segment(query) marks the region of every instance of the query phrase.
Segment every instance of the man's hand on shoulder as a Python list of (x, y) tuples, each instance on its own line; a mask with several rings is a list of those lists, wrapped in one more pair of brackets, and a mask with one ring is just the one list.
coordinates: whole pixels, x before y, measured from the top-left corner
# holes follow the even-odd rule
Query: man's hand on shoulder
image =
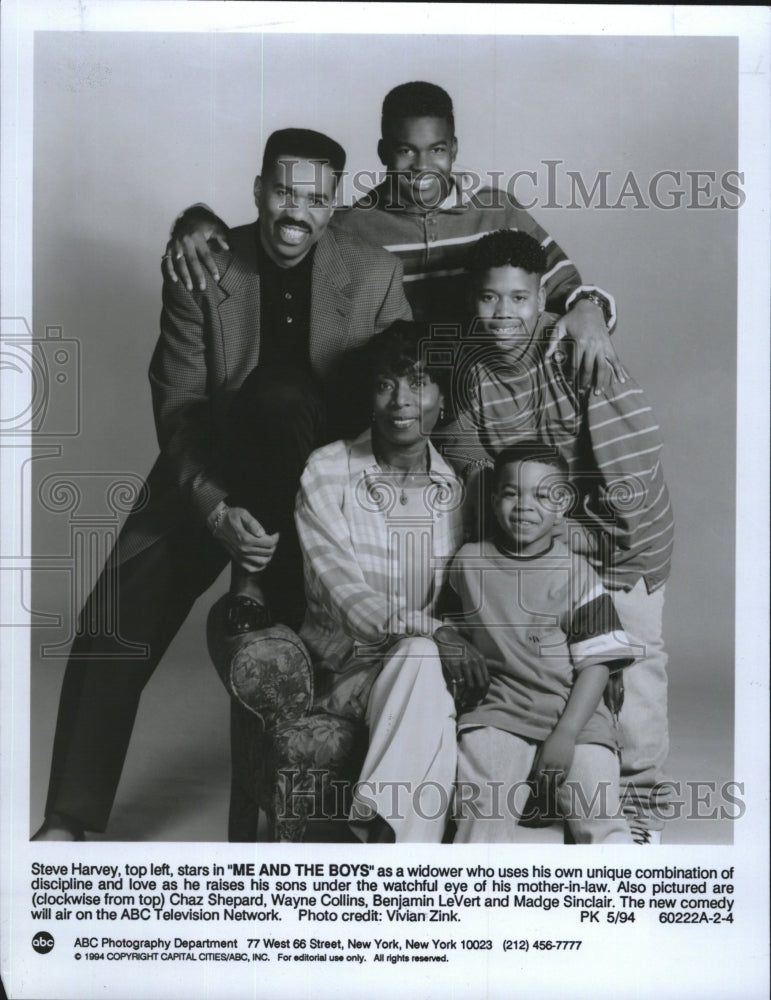
[(607, 391), (615, 380), (623, 384), (629, 376), (617, 355), (611, 339), (602, 309), (589, 299), (580, 299), (552, 328), (547, 358), (554, 356), (559, 349), (561, 340), (566, 337), (570, 338), (574, 346), (573, 357), (573, 367), (580, 380), (581, 389), (593, 388), (596, 394)]
[(199, 290), (204, 291), (207, 284), (204, 267), (216, 282), (221, 277), (207, 241), (213, 241), (223, 250), (229, 250), (228, 238), (229, 234), (226, 224), (204, 205), (196, 205), (185, 210), (176, 220), (162, 260), (162, 273), (172, 282), (181, 281), (189, 291), (193, 290), (194, 282)]

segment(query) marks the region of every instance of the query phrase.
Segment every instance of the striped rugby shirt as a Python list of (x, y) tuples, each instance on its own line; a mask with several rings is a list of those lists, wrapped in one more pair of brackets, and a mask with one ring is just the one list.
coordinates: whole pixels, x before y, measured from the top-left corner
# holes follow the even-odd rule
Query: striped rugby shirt
[(595, 286), (582, 284), (578, 270), (560, 247), (532, 217), (503, 191), (483, 185), (472, 174), (455, 175), (453, 187), (445, 200), (436, 209), (426, 212), (413, 207), (395, 204), (390, 195), (391, 184), (386, 180), (349, 208), (338, 209), (330, 223), (330, 227), (353, 234), (365, 241), (379, 246), (399, 257), (404, 267), (404, 289), (415, 319), (459, 323), (467, 312), (466, 297), (465, 264), (469, 248), (481, 237), (499, 229), (520, 230), (535, 238), (547, 253), (547, 271), (543, 279), (547, 292), (547, 307), (560, 314), (567, 312), (579, 291), (597, 291), (607, 299), (610, 309), (610, 327), (615, 324), (615, 305), (611, 295)]
[(600, 395), (571, 383), (556, 358), (545, 359), (548, 329), (557, 318), (545, 312), (524, 347), (522, 356), (509, 365), (483, 340), (475, 361), (472, 337), (463, 344), (468, 353), (462, 365), (462, 385), (454, 387), (463, 394), (455, 420), (442, 431), (444, 457), (467, 467), (489, 463), (503, 448), (531, 438), (557, 447), (570, 465), (571, 479), (581, 499), (571, 516), (591, 530), (598, 547), (589, 557), (610, 589), (631, 588), (642, 576), (650, 593), (668, 579), (673, 546), (673, 514), (661, 464), (662, 437), (659, 426), (641, 388), (631, 379), (614, 383)]

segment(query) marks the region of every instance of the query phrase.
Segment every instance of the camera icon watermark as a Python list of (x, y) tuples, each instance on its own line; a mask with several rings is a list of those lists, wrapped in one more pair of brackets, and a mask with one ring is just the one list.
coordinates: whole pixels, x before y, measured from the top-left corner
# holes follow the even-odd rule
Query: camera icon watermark
[(62, 326), (46, 326), (44, 337), (35, 337), (26, 319), (22, 317), (0, 317), (0, 435), (10, 437), (60, 438), (78, 436), (81, 428), (81, 364), (80, 345), (77, 340), (64, 337)]
[[(453, 448), (466, 441), (475, 442), (481, 429), (479, 392), (480, 382), (516, 387), (516, 407), (510, 403), (485, 406), (484, 424), (498, 434), (519, 438), (539, 436), (543, 390), (533, 357), (534, 331), (521, 319), (513, 319), (494, 322), (476, 316), (465, 328), (455, 324), (431, 324), (430, 333), (420, 344), (420, 365), (438, 381), (449, 397), (453, 419)], [(571, 344), (564, 340), (555, 345), (552, 363), (561, 367), (561, 379), (570, 393), (576, 396), (580, 394), (579, 373), (571, 368)], [(563, 416), (566, 432), (578, 434), (581, 417), (576, 413), (571, 420)], [(539, 335), (551, 340), (554, 330), (547, 328)]]

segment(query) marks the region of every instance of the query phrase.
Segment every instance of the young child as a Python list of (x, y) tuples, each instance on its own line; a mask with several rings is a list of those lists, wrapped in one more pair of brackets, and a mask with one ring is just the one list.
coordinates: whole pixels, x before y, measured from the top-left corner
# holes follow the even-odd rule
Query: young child
[(570, 548), (581, 548), (613, 594), (616, 610), (631, 641), (642, 648), (642, 656), (625, 675), (625, 701), (621, 716), (621, 774), (634, 837), (640, 843), (659, 842), (668, 787), (662, 772), (668, 751), (666, 655), (662, 644), (662, 614), (665, 582), (669, 574), (673, 540), (672, 513), (660, 459), (662, 440), (657, 422), (639, 386), (628, 378), (599, 391), (577, 386), (571, 374), (567, 348), (548, 358), (549, 329), (557, 318), (546, 312), (542, 280), (548, 263), (540, 244), (525, 233), (503, 230), (484, 237), (472, 248), (468, 268), (476, 320), (455, 367), (454, 405), (457, 416), (444, 433), (444, 456), (471, 467), (488, 463), (504, 448), (530, 437), (557, 448), (566, 460), (580, 500), (571, 529)]
[(619, 803), (619, 767), (613, 722), (602, 698), (611, 671), (631, 663), (629, 642), (622, 631), (611, 600), (591, 566), (554, 535), (571, 501), (568, 466), (555, 450), (535, 442), (504, 449), (495, 461), (492, 503), (496, 523), (491, 537), (461, 547), (450, 570), (450, 583), (460, 598), (464, 613), (461, 622), (475, 648), (484, 655), (491, 683), (482, 701), (458, 717), (459, 757), (456, 799), (457, 831), (455, 842), (508, 842), (520, 839), (515, 830), (527, 802), (529, 775), (543, 788), (551, 783), (575, 843), (632, 843), (632, 837)]

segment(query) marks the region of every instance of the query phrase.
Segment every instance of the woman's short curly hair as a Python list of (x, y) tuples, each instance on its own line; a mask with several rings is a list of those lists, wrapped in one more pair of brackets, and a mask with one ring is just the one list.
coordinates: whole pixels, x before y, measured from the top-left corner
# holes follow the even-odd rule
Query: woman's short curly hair
[(431, 354), (427, 350), (431, 341), (431, 324), (416, 321), (398, 320), (374, 336), (367, 345), (367, 366), (371, 379), (386, 373), (401, 376), (418, 369), (426, 374), (443, 389), (447, 371), (427, 363), (427, 357)]

